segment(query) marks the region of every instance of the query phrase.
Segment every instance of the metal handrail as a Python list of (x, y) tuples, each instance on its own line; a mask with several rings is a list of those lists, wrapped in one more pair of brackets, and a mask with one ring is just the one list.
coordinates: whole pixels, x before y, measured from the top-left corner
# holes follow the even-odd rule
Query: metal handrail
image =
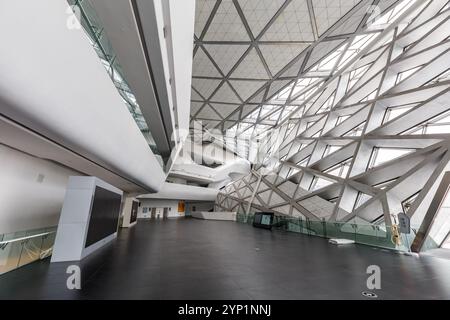
[(48, 231), (50, 232), (41, 233), (39, 234), (22, 237), (8, 240), (0, 241), (0, 245), (26, 240), (33, 238), (39, 237), (51, 234), (56, 233), (56, 231)]
[[(282, 216), (276, 215), (272, 226), (276, 228), (286, 229), (288, 231), (304, 234), (322, 236), (326, 238), (330, 237), (328, 226), (334, 226), (338, 228), (342, 227), (349, 223), (339, 222), (328, 222), (323, 220), (319, 221), (312, 221), (308, 218), (304, 219), (300, 219), (292, 217)], [(392, 231), (388, 228), (384, 230), (378, 226), (374, 225), (360, 225), (352, 223), (351, 225), (355, 231), (349, 232), (341, 229), (339, 233), (341, 236), (345, 234), (355, 236), (363, 236), (372, 239), (376, 239), (378, 242), (370, 242), (354, 239), (356, 243), (365, 244), (377, 247), (400, 251), (406, 251), (410, 252), (410, 244), (408, 235), (405, 235), (406, 244), (401, 247), (394, 246), (386, 244), (386, 241), (391, 242)], [(368, 227), (372, 227), (374, 230), (383, 232), (380, 235), (376, 234), (371, 235), (357, 232), (358, 226)], [(237, 213), (237, 222), (247, 223), (254, 216), (251, 214), (242, 214)], [(296, 225), (302, 229), (300, 231), (290, 230), (287, 229), (288, 224)], [(318, 225), (322, 223), (323, 232), (316, 234)], [(414, 236), (418, 231), (413, 228), (409, 228)], [(316, 228), (312, 228), (311, 223), (317, 224)], [(333, 227), (329, 230), (333, 231)]]

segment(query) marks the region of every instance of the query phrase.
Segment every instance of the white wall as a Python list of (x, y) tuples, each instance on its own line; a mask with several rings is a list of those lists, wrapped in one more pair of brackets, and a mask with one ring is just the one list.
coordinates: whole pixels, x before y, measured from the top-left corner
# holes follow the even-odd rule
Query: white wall
[(24, 153), (12, 149), (4, 145), (0, 145), (0, 234), (46, 227), (57, 226), (65, 194), (67, 184), (69, 176), (74, 175), (80, 175), (78, 172), (62, 167), (52, 162), (33, 157)]
[(160, 191), (156, 193), (140, 195), (138, 199), (178, 199), (194, 201), (215, 201), (215, 200), (219, 191), (220, 190), (195, 186), (183, 184), (171, 183), (165, 182), (162, 186)]
[[(208, 211), (212, 209), (214, 209), (214, 202), (189, 202), (187, 203), (186, 204), (186, 215), (190, 215), (193, 211), (199, 212), (200, 211)], [(195, 210), (193, 210), (194, 208), (195, 206)]]
[(127, 228), (132, 226), (136, 224), (136, 221), (132, 223), (130, 223), (130, 219), (132, 215), (133, 204), (135, 201), (139, 202), (135, 197), (125, 196), (124, 196), (122, 200), (122, 210), (121, 214), (122, 220), (123, 218), (121, 227), (123, 228)]
[[(13, 1), (0, 1), (0, 50), (2, 58), (0, 62), (0, 104), (2, 114), (52, 140), (76, 152), (151, 191), (157, 191), (166, 178), (163, 171), (127, 108), (83, 30), (68, 28), (68, 20), (76, 18), (67, 12), (68, 5), (66, 1), (45, 0), (41, 1), (17, 0)], [(32, 58), (29, 54), (32, 47)]]
[(151, 214), (151, 209), (145, 215), (143, 212), (143, 207), (150, 208), (161, 208), (161, 219), (163, 213), (162, 208), (169, 208), (168, 215), (169, 218), (181, 217), (185, 217), (185, 212), (179, 213), (178, 210), (178, 200), (168, 200), (162, 199), (164, 200), (154, 199), (156, 200), (150, 199), (138, 199), (141, 203), (141, 204), (138, 210), (138, 218), (150, 218)]
[(171, 25), (170, 29), (172, 40), (174, 75), (174, 83), (176, 90), (176, 101), (175, 101), (178, 119), (179, 130), (187, 133), (189, 126), (190, 105), (192, 70), (192, 63), (193, 41), (191, 40), (194, 35), (195, 9), (196, 0), (185, 0), (181, 1), (169, 0)]

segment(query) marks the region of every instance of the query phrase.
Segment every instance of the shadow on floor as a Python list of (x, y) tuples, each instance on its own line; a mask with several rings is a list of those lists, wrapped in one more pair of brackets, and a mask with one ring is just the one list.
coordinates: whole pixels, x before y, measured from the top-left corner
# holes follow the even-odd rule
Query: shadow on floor
[(264, 230), (233, 222), (209, 221), (190, 219), (156, 221), (140, 220), (134, 228), (120, 232), (117, 240), (81, 262), (82, 290), (68, 290), (66, 284), (69, 274), (65, 273), (70, 263), (49, 263), (48, 259), (34, 263), (0, 276), (0, 299), (314, 299), (368, 299), (361, 294), (367, 290), (367, 266), (376, 265), (381, 268), (381, 289), (375, 291), (379, 299), (450, 299), (450, 261), (427, 256), (416, 258), (361, 245), (338, 247), (328, 244), (326, 239), (298, 234)]

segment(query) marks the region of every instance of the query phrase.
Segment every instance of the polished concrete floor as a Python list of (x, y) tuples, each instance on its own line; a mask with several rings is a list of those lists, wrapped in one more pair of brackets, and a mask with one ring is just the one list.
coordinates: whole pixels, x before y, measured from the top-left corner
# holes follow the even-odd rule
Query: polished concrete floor
[(66, 284), (67, 277), (66, 270), (68, 263), (50, 264), (48, 260), (37, 262), (0, 276), (0, 299), (368, 299), (361, 294), (368, 289), (366, 283), (368, 276), (366, 270), (369, 265), (378, 265), (381, 269), (381, 290), (370, 290), (377, 294), (379, 299), (450, 299), (450, 261), (428, 256), (417, 258), (360, 245), (338, 247), (328, 244), (327, 240), (298, 234), (263, 230), (232, 222), (208, 221), (188, 219), (157, 221), (140, 221), (135, 228), (121, 231), (117, 240), (100, 252), (84, 260), (80, 267), (82, 271), (82, 290), (68, 290)]

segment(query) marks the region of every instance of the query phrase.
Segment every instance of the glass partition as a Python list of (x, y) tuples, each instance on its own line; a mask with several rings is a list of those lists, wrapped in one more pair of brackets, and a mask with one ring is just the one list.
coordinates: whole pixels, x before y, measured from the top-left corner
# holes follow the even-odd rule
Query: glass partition
[[(360, 224), (339, 222), (319, 221), (285, 216), (275, 215), (273, 226), (274, 230), (279, 230), (326, 238), (346, 239), (355, 241), (355, 243), (404, 252), (411, 252), (410, 248), (417, 231), (411, 228), (409, 234), (400, 234), (400, 238), (397, 242), (394, 236), (396, 233), (392, 231), (390, 227), (366, 224)], [(252, 224), (253, 218), (253, 214), (237, 214), (237, 222)]]
[(51, 253), (55, 239), (56, 233), (56, 227), (52, 227), (18, 232), (0, 235), (0, 275), (7, 272), (30, 263), (49, 256)]
[(117, 59), (111, 44), (101, 24), (100, 20), (91, 4), (86, 0), (68, 0), (68, 4), (72, 7), (72, 9), (79, 20), (81, 25), (88, 37), (90, 42), (110, 77), (128, 110), (131, 114), (136, 123), (161, 166), (163, 167), (164, 163), (150, 130), (145, 120), (140, 107), (132, 91), (123, 75), (122, 69)]

